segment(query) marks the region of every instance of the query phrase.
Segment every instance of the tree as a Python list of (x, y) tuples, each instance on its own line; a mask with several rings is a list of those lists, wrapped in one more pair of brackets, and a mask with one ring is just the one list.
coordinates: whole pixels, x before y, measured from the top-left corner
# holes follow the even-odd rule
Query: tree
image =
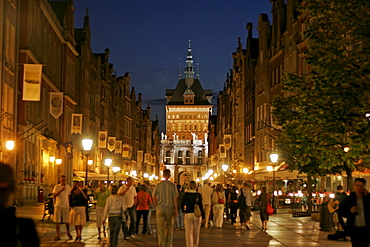
[[(364, 116), (370, 111), (370, 48), (369, 44), (370, 32), (370, 1), (340, 0), (308, 0), (303, 2), (301, 11), (309, 14), (308, 30), (303, 34), (307, 41), (306, 59), (311, 68), (310, 74), (302, 75), (287, 75), (284, 80), (283, 92), (284, 90), (286, 97), (280, 96), (273, 100), (273, 117), (281, 127), (281, 131), (278, 136), (277, 143), (279, 150), (283, 150), (282, 156), (294, 168), (306, 173), (310, 176), (322, 175), (345, 171), (348, 176), (348, 180), (352, 181), (352, 171), (368, 168), (370, 163), (369, 154), (370, 129), (369, 119)], [(344, 147), (349, 147), (349, 152), (344, 152)], [(350, 190), (354, 189), (349, 184)]]

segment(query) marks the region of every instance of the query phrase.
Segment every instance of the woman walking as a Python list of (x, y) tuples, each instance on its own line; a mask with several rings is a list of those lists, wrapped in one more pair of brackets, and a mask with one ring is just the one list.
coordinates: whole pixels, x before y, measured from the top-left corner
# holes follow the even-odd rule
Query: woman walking
[(114, 247), (118, 246), (118, 240), (119, 232), (121, 228), (123, 219), (122, 216), (123, 212), (127, 209), (126, 205), (122, 196), (117, 195), (118, 187), (117, 185), (112, 185), (111, 190), (111, 195), (107, 198), (106, 203), (104, 210), (102, 223), (104, 224), (105, 220), (106, 221), (107, 216), (108, 218), (109, 227), (109, 239), (110, 247)]
[(221, 230), (223, 223), (223, 221), (224, 205), (226, 200), (225, 199), (225, 195), (221, 184), (217, 184), (216, 189), (213, 193), (212, 196), (213, 213), (214, 217), (214, 226)]
[(148, 228), (148, 219), (149, 209), (152, 203), (152, 199), (150, 195), (146, 192), (146, 188), (147, 189), (145, 184), (141, 184), (139, 188), (140, 188), (140, 190), (137, 194), (136, 210), (136, 214), (137, 218), (136, 219), (136, 229), (135, 233), (138, 234), (141, 217), (142, 215), (143, 217), (143, 226), (142, 233), (144, 236), (147, 232)]
[(266, 212), (267, 203), (270, 203), (270, 195), (271, 194), (267, 193), (266, 187), (262, 187), (262, 192), (259, 197), (260, 216), (260, 217), (262, 224), (262, 230), (268, 230), (267, 225), (269, 219), (269, 215)]
[[(185, 229), (186, 247), (198, 247), (199, 243), (200, 227), (202, 222), (201, 218), (205, 221), (205, 214), (203, 210), (202, 199), (201, 194), (196, 191), (196, 181), (190, 181), (188, 191), (184, 193), (183, 199), (182, 201), (181, 208), (185, 214)], [(196, 203), (199, 207), (201, 212), (201, 217), (198, 216), (194, 213)]]
[[(98, 230), (98, 239), (101, 240), (101, 234), (102, 218), (104, 210), (106, 204), (106, 200), (110, 195), (110, 191), (106, 188), (105, 187), (104, 180), (100, 180), (98, 184), (99, 188), (96, 189), (94, 193), (94, 198), (95, 198), (97, 202), (96, 205), (96, 222)], [(106, 237), (106, 233), (105, 228), (106, 230), (105, 221), (103, 224), (103, 231), (104, 237)]]
[(71, 190), (70, 204), (71, 208), (69, 218), (69, 223), (71, 226), (75, 226), (76, 234), (76, 240), (82, 240), (81, 236), (83, 227), (86, 222), (86, 204), (88, 197), (85, 190), (83, 188), (83, 183), (81, 182), (75, 182), (74, 185)]

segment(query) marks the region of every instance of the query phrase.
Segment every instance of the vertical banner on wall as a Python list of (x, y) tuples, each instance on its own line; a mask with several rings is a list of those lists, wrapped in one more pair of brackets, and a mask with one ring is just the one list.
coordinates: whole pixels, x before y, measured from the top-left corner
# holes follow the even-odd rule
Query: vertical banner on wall
[(143, 160), (143, 152), (144, 151), (141, 150), (137, 151), (137, 160), (138, 162), (142, 162)]
[(225, 134), (224, 137), (224, 145), (227, 150), (231, 148), (232, 143), (231, 139), (231, 135), (229, 134)]
[(122, 157), (127, 158), (129, 158), (129, 150), (130, 146), (127, 144), (123, 144), (122, 147)]
[(50, 98), (49, 111), (52, 116), (56, 119), (60, 117), (62, 115), (63, 111), (63, 92), (50, 92)]
[(226, 158), (226, 149), (224, 145), (219, 145), (220, 158)]
[(122, 150), (122, 140), (118, 140), (120, 141), (116, 141), (115, 146), (115, 152), (116, 154), (120, 154)]
[(41, 87), (42, 65), (40, 64), (24, 64), (23, 85), (23, 90), (22, 99), (25, 101), (40, 101)]
[(107, 139), (108, 131), (99, 131), (99, 135), (98, 148), (106, 148), (107, 146)]
[(145, 153), (144, 156), (144, 163), (150, 163), (151, 159), (150, 158), (150, 154), (149, 153)]
[(71, 132), (71, 134), (82, 134), (82, 114), (72, 114)]
[(108, 137), (108, 149), (111, 153), (115, 148), (116, 137)]

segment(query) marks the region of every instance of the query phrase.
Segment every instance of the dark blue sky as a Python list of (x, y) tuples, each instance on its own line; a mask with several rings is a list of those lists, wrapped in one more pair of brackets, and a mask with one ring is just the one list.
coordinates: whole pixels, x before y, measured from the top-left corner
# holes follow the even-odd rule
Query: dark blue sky
[(192, 52), (195, 66), (200, 63), (200, 81), (205, 89), (212, 89), (215, 94), (222, 89), (227, 73), (231, 67), (232, 62), (231, 55), (236, 50), (238, 37), (242, 38), (244, 48), (247, 33), (245, 28), (247, 22), (254, 22), (254, 37), (258, 36), (257, 27), (259, 13), (271, 13), (271, 4), (269, 0), (195, 0), (191, 1), (167, 0), (138, 0), (134, 1), (112, 0), (75, 0), (75, 24), (79, 29), (83, 24), (83, 18), (88, 7), (90, 15), (93, 52), (98, 53), (104, 52), (105, 48), (110, 48), (110, 61), (114, 66), (117, 76), (124, 75), (125, 71), (131, 74), (131, 86), (135, 87), (136, 93), (142, 93), (145, 106), (149, 103), (152, 109), (151, 119), (155, 119), (155, 114), (159, 115), (162, 131), (164, 127), (165, 97), (165, 90), (175, 88), (179, 78), (180, 68), (182, 62), (182, 73), (185, 66), (185, 61), (187, 53), (188, 39), (192, 39)]

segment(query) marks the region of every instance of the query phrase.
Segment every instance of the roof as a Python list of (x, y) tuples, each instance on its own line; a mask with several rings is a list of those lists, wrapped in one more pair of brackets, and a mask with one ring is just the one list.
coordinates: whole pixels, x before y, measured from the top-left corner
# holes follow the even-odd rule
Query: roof
[[(180, 79), (175, 89), (167, 89), (166, 92), (166, 97), (168, 98), (167, 105), (184, 105), (184, 97), (183, 99), (184, 94), (188, 89), (188, 87), (186, 83), (186, 79)], [(200, 83), (199, 79), (193, 79), (194, 81), (190, 87), (190, 88), (195, 95), (194, 98), (194, 105), (211, 105), (212, 90), (204, 90)]]

